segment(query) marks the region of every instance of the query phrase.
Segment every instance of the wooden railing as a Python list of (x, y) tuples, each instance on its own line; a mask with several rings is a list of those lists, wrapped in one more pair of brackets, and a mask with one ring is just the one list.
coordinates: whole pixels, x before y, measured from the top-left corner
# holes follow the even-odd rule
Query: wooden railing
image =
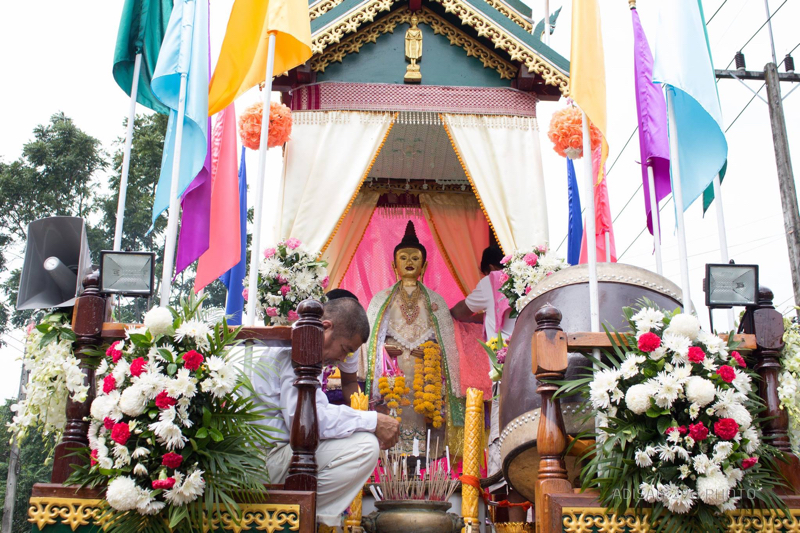
[[(566, 432), (559, 398), (552, 398), (558, 386), (542, 382), (563, 379), (567, 368), (567, 353), (572, 352), (588, 352), (596, 348), (611, 348), (611, 343), (606, 333), (575, 332), (567, 333), (561, 329), (562, 314), (558, 309), (548, 304), (537, 310), (535, 317), (537, 326), (532, 343), (532, 369), (539, 382), (537, 391), (542, 398), (537, 440), (540, 461), (535, 492), (535, 506), (537, 529), (540, 533), (562, 531), (561, 516), (563, 508), (591, 506), (589, 502), (597, 503), (592, 494), (575, 494), (568, 477), (564, 457), (569, 438)], [(735, 337), (740, 344), (737, 350), (750, 353), (749, 359), (756, 362), (755, 369), (760, 376), (759, 393), (767, 409), (761, 416), (767, 420), (762, 423), (762, 430), (775, 446), (783, 452), (787, 462), (782, 470), (789, 483), (785, 499), (790, 506), (800, 506), (800, 498), (787, 495), (800, 492), (800, 461), (790, 450), (788, 434), (788, 417), (780, 407), (777, 390), (784, 330), (782, 316), (772, 305), (773, 294), (767, 289), (761, 288), (758, 306), (748, 310), (744, 324), (744, 334)]]

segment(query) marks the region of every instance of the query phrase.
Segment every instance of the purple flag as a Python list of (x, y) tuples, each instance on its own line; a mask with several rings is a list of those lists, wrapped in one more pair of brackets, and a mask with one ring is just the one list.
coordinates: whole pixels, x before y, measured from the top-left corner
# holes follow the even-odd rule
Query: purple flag
[(631, 9), (634, 33), (634, 61), (636, 100), (638, 115), (640, 155), (648, 230), (652, 234), (653, 230), (648, 179), (648, 166), (652, 167), (654, 180), (656, 201), (658, 202), (668, 195), (671, 191), (666, 103), (659, 86), (652, 83), (653, 65), (653, 57), (639, 18), (637, 9)]
[[(212, 183), (211, 178), (211, 135), (209, 135), (206, 157), (203, 167), (184, 193), (181, 200), (182, 210), (181, 225), (177, 251), (175, 277), (199, 258), (209, 248), (210, 212)], [(208, 131), (211, 132), (211, 120), (209, 116), (208, 121)]]

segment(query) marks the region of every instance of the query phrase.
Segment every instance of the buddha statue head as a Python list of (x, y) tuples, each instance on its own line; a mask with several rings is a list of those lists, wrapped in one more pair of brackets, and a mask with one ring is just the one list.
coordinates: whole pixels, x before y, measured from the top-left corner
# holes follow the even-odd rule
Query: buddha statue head
[(415, 228), (412, 221), (408, 221), (403, 239), (395, 248), (394, 253), (394, 265), (398, 278), (406, 284), (415, 284), (423, 275), (427, 266), (427, 253), (425, 248), (420, 242), (416, 234)]

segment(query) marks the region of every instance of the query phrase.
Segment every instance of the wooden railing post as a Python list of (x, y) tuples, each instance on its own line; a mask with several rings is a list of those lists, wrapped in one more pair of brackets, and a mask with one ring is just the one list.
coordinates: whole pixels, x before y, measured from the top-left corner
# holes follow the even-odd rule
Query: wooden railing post
[(762, 285), (759, 289), (759, 300), (750, 317), (745, 322), (745, 329), (753, 329), (745, 332), (755, 334), (757, 347), (754, 353), (756, 361), (755, 369), (761, 379), (759, 383), (759, 394), (767, 409), (761, 416), (767, 419), (762, 424), (763, 434), (775, 447), (784, 452), (789, 463), (786, 468), (781, 468), (795, 491), (800, 490), (800, 463), (791, 450), (788, 432), (788, 415), (785, 409), (781, 409), (777, 389), (779, 384), (778, 377), (782, 367), (780, 359), (784, 345), (783, 338), (785, 331), (782, 314), (773, 307), (773, 292)]
[(68, 399), (66, 409), (67, 419), (62, 437), (54, 452), (54, 460), (51, 478), (52, 483), (64, 483), (73, 471), (70, 465), (82, 463), (81, 458), (72, 454), (78, 449), (88, 446), (88, 436), (90, 408), (96, 392), (94, 367), (88, 364), (86, 351), (102, 344), (101, 333), (106, 311), (106, 299), (98, 292), (99, 274), (96, 270), (82, 281), (86, 290), (76, 301), (73, 313), (72, 327), (76, 337), (74, 344), (74, 354), (79, 359), (84, 378), (84, 382), (89, 388), (86, 401), (79, 403)]
[(319, 441), (318, 420), (315, 397), (317, 389), (320, 385), (318, 378), (321, 371), (323, 344), (324, 340), (322, 322), (323, 308), (320, 302), (313, 300), (305, 300), (299, 304), (297, 311), (300, 317), (293, 327), (292, 334), (292, 355), (294, 370), (297, 378), (293, 385), (298, 388), (298, 399), (290, 436), (290, 443), (293, 453), (285, 483), (285, 490), (317, 491), (317, 466), (315, 456)]
[(560, 311), (548, 303), (535, 313), (537, 328), (532, 340), (532, 367), (538, 382), (537, 392), (541, 395), (541, 412), (538, 430), (537, 445), (540, 457), (538, 476), (535, 487), (535, 505), (537, 530), (544, 533), (546, 525), (550, 523), (549, 511), (546, 507), (546, 495), (554, 493), (567, 493), (572, 491), (572, 486), (568, 478), (564, 455), (567, 443), (567, 436), (559, 399), (552, 398), (559, 386), (542, 382), (546, 380), (564, 380), (568, 363), (567, 338), (560, 326), (562, 315)]

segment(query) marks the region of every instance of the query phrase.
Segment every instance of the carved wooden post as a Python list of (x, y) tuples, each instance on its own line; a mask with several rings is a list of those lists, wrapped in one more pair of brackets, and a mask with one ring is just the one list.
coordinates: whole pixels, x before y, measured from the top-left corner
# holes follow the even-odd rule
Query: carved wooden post
[(51, 479), (52, 483), (64, 483), (72, 472), (71, 464), (80, 464), (82, 461), (80, 457), (72, 455), (77, 449), (88, 446), (88, 435), (90, 409), (96, 390), (94, 368), (87, 364), (85, 351), (102, 343), (101, 333), (106, 311), (106, 298), (98, 293), (99, 273), (95, 271), (83, 280), (85, 291), (76, 301), (73, 312), (72, 328), (76, 336), (74, 347), (75, 356), (80, 360), (80, 365), (84, 375), (84, 382), (89, 388), (86, 401), (79, 403), (68, 399), (66, 410), (67, 419), (63, 435), (54, 452), (54, 461)]
[(285, 483), (285, 490), (310, 491), (317, 491), (317, 466), (315, 456), (319, 441), (318, 422), (315, 397), (317, 389), (320, 385), (318, 378), (321, 371), (323, 342), (324, 340), (322, 322), (323, 308), (320, 302), (313, 300), (306, 300), (300, 303), (297, 310), (300, 318), (294, 325), (292, 333), (292, 355), (294, 370), (297, 378), (293, 385), (298, 388), (298, 399), (290, 437), (290, 443), (293, 453)]
[(538, 382), (537, 392), (541, 395), (541, 410), (537, 440), (537, 446), (540, 456), (538, 477), (535, 487), (535, 505), (537, 528), (540, 532), (545, 525), (550, 523), (549, 512), (545, 504), (547, 494), (572, 492), (572, 486), (568, 478), (564, 456), (567, 443), (567, 436), (559, 399), (552, 399), (559, 386), (542, 382), (546, 380), (563, 380), (568, 364), (568, 357), (566, 336), (560, 326), (562, 315), (558, 309), (548, 304), (537, 310), (535, 316), (537, 328), (532, 341), (532, 367)]
[(762, 430), (766, 438), (772, 438), (771, 443), (786, 454), (789, 464), (782, 470), (795, 490), (800, 490), (800, 461), (791, 451), (788, 433), (788, 413), (780, 407), (780, 402), (777, 391), (778, 385), (778, 376), (781, 370), (780, 356), (784, 346), (783, 337), (785, 331), (782, 314), (773, 308), (773, 291), (763, 286), (759, 288), (759, 304), (753, 309), (750, 320), (745, 322), (745, 333), (755, 333), (757, 349), (755, 353), (756, 362), (755, 369), (761, 378), (759, 385), (759, 394), (767, 407), (762, 416), (768, 419), (762, 423)]

